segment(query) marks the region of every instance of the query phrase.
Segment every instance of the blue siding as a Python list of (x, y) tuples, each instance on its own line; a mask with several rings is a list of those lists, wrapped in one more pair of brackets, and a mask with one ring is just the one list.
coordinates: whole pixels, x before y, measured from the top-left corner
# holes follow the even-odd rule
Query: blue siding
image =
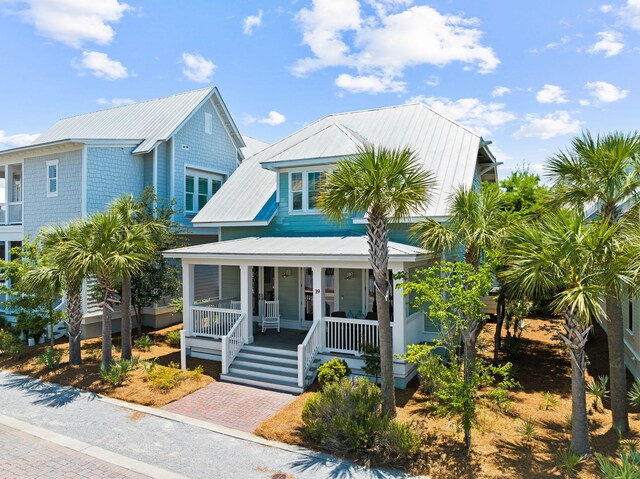
[[(23, 167), (23, 221), (25, 235), (35, 236), (42, 226), (67, 221), (79, 217), (81, 213), (82, 154), (82, 149), (70, 152), (34, 157), (25, 159)], [(47, 197), (47, 179), (46, 162), (52, 160), (58, 160), (58, 195), (53, 197)]]
[(158, 198), (168, 200), (169, 190), (169, 176), (168, 172), (169, 166), (169, 142), (164, 142), (157, 146), (157, 187), (156, 191)]
[(137, 197), (144, 189), (144, 159), (142, 155), (135, 156), (131, 154), (133, 148), (107, 147), (87, 148), (87, 212), (90, 214), (97, 211), (105, 210), (114, 199), (126, 193), (130, 193)]
[[(236, 168), (237, 151), (233, 143), (210, 101), (207, 101), (174, 136), (174, 183), (175, 187), (174, 194), (177, 209), (183, 212), (185, 207), (184, 202), (185, 165), (200, 167), (206, 170), (212, 170), (229, 176)], [(213, 131), (211, 135), (204, 132), (204, 112), (210, 113), (213, 118)], [(190, 225), (190, 218), (185, 218), (184, 213), (179, 213), (175, 219), (185, 225)], [(186, 145), (189, 149), (183, 149), (182, 145)]]
[(144, 155), (143, 154), (144, 182), (145, 186), (149, 185), (153, 185), (153, 153), (148, 153)]

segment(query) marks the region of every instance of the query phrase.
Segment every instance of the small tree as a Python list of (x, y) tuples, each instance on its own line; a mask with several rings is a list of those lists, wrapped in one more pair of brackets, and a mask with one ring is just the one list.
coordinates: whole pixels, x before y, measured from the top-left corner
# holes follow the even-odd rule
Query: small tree
[(16, 326), (18, 330), (24, 330), (28, 337), (32, 337), (37, 341), (44, 332), (47, 325), (50, 329), (50, 344), (54, 345), (53, 326), (63, 319), (63, 314), (56, 310), (62, 295), (62, 279), (54, 275), (50, 276), (46, 282), (40, 283), (34, 282), (31, 274), (33, 270), (52, 268), (49, 259), (39, 247), (37, 243), (26, 240), (22, 245), (11, 250), (12, 261), (0, 261), (0, 272), (7, 282), (2, 291), (10, 297), (5, 302), (7, 307), (15, 312), (18, 319)]
[(154, 236), (155, 250), (152, 259), (143, 265), (139, 273), (133, 275), (131, 279), (131, 300), (136, 316), (138, 336), (142, 334), (142, 311), (144, 307), (157, 303), (168, 297), (172, 297), (180, 293), (181, 287), (179, 275), (179, 268), (162, 255), (162, 251), (182, 246), (185, 242), (184, 237), (180, 235), (182, 229), (178, 223), (172, 220), (177, 211), (175, 207), (175, 200), (165, 202), (158, 199), (152, 187), (147, 187), (136, 201), (138, 205), (138, 212), (137, 221), (144, 223), (154, 222), (164, 226)]
[(480, 325), (484, 316), (481, 311), (484, 306), (482, 299), (488, 292), (492, 283), (492, 272), (488, 264), (477, 268), (470, 264), (462, 262), (457, 263), (443, 262), (428, 268), (417, 270), (414, 277), (401, 283), (405, 295), (414, 294), (413, 305), (424, 310), (426, 315), (441, 325), (442, 337), (438, 343), (448, 351), (451, 368), (447, 368), (447, 379), (449, 399), (449, 406), (455, 410), (455, 414), (460, 416), (465, 435), (466, 446), (471, 447), (471, 429), (475, 415), (475, 398), (480, 376), (475, 367), (475, 358), (465, 354), (462, 380), (456, 380), (460, 368), (456, 354), (457, 338), (462, 334), (466, 351), (475, 350), (475, 343)]

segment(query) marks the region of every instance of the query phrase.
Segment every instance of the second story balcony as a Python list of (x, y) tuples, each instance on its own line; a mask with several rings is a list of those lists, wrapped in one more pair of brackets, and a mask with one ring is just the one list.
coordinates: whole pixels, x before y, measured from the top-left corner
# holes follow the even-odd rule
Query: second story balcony
[(0, 189), (0, 227), (4, 225), (22, 225), (23, 219), (23, 211), (22, 164), (9, 164), (0, 167), (0, 186), (4, 185), (4, 190)]

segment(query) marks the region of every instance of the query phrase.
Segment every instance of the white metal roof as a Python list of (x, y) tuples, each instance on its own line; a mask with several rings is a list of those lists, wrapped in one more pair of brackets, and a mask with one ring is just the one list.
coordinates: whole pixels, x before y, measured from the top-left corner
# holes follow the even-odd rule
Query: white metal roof
[[(169, 250), (164, 252), (165, 256), (178, 258), (195, 257), (213, 259), (244, 257), (248, 258), (255, 257), (263, 258), (276, 257), (322, 257), (339, 259), (343, 258), (368, 260), (369, 256), (367, 240), (366, 236), (346, 236), (342, 237), (250, 237), (239, 239), (192, 246)], [(389, 259), (406, 260), (411, 260), (428, 255), (428, 251), (421, 248), (394, 242), (389, 242)]]
[(245, 146), (241, 148), (242, 153), (244, 158), (248, 158), (261, 151), (265, 148), (271, 144), (268, 143), (243, 134), (242, 139), (244, 140)]
[(408, 147), (414, 150), (423, 163), (425, 169), (434, 172), (437, 182), (437, 187), (430, 205), (425, 205), (419, 216), (441, 217), (448, 215), (448, 197), (457, 186), (471, 186), (480, 148), (484, 146), (480, 135), (438, 113), (421, 102), (397, 106), (330, 115), (312, 123), (254, 155), (244, 169), (239, 169), (193, 220), (194, 224), (208, 224), (253, 221), (251, 215), (261, 212), (276, 190), (276, 175), (260, 171), (258, 163), (268, 168), (290, 164), (297, 159), (323, 158), (329, 156), (339, 157), (352, 154), (354, 142), (366, 140), (376, 145), (391, 147)]
[(170, 96), (107, 109), (71, 117), (60, 120), (38, 137), (32, 146), (66, 140), (132, 140), (141, 141), (133, 153), (144, 153), (152, 150), (158, 141), (164, 141), (170, 138), (196, 108), (211, 98), (223, 121), (231, 133), (238, 147), (245, 145), (216, 88), (210, 87)]

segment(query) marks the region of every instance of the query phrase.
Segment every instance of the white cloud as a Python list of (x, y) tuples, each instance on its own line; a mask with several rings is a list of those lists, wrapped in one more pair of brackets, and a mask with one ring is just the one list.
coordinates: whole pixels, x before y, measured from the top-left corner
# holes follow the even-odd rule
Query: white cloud
[(622, 21), (632, 28), (640, 31), (640, 0), (628, 0), (625, 6), (621, 7), (617, 12), (620, 17), (621, 17)]
[(109, 99), (103, 98), (99, 98), (95, 101), (100, 105), (113, 106), (113, 107), (129, 105), (137, 102), (134, 99), (128, 98), (117, 98)]
[(263, 15), (263, 11), (261, 8), (256, 16), (248, 16), (244, 19), (243, 24), (243, 35), (252, 35), (254, 28), (261, 26), (262, 22)]
[(532, 114), (526, 115), (524, 124), (512, 135), (516, 138), (538, 138), (544, 140), (557, 136), (580, 132), (582, 122), (576, 119), (572, 119), (568, 111), (557, 111), (543, 116), (536, 115)]
[(212, 61), (206, 59), (202, 56), (198, 54), (193, 54), (184, 52), (186, 53), (182, 53), (182, 61), (184, 66), (182, 72), (189, 80), (200, 83), (206, 83), (211, 81), (211, 77), (216, 66)]
[(34, 142), (40, 135), (39, 133), (35, 134), (28, 134), (24, 133), (11, 135), (7, 135), (5, 131), (0, 130), (0, 145), (7, 148), (11, 148), (23, 146), (28, 145)]
[[(36, 31), (44, 36), (76, 48), (81, 48), (84, 43), (91, 42), (103, 45), (109, 44), (113, 40), (114, 32), (111, 24), (118, 22), (131, 7), (125, 3), (115, 0), (25, 0), (12, 12), (35, 27)], [(13, 6), (16, 2), (9, 0), (9, 7)]]
[(507, 87), (503, 86), (498, 86), (492, 91), (491, 96), (494, 97), (501, 97), (507, 94), (511, 93), (511, 89)]
[(600, 11), (603, 13), (610, 13), (612, 10), (613, 12), (613, 6), (609, 4), (605, 4), (600, 7)]
[(485, 103), (476, 98), (462, 98), (455, 101), (445, 97), (430, 97), (418, 96), (410, 99), (409, 102), (420, 101), (428, 105), (441, 114), (474, 130), (484, 136), (491, 134), (491, 129), (502, 125), (516, 119), (516, 115), (509, 111), (505, 110), (505, 105), (501, 103)]
[(365, 76), (353, 76), (349, 74), (340, 74), (335, 81), (335, 85), (342, 89), (346, 90), (353, 93), (367, 93), (374, 94), (386, 92), (403, 92), (407, 83), (393, 80), (389, 77)]
[(436, 75), (430, 75), (428, 79), (424, 82), (429, 86), (430, 86), (434, 87), (439, 85), (440, 83), (440, 78)]
[(245, 117), (245, 122), (250, 124), (257, 123), (266, 124), (270, 126), (276, 126), (281, 124), (286, 121), (286, 117), (282, 114), (276, 111), (270, 111), (267, 116), (262, 118), (254, 116), (249, 115)]
[(565, 103), (568, 101), (565, 96), (565, 91), (560, 87), (556, 85), (549, 84), (545, 84), (542, 90), (538, 91), (536, 95), (536, 100), (540, 103), (548, 104), (549, 103), (554, 103), (556, 104)]
[(604, 53), (605, 57), (609, 57), (617, 55), (624, 49), (625, 45), (622, 34), (614, 31), (603, 31), (596, 34), (599, 40), (589, 48), (587, 50), (588, 53), (596, 54), (599, 53)]
[(589, 94), (599, 103), (612, 103), (626, 98), (630, 92), (629, 90), (624, 90), (610, 83), (602, 81), (598, 81), (594, 82), (589, 82), (585, 84), (585, 88), (589, 90)]
[(414, 6), (407, 8), (409, 1), (401, 0), (383, 2), (371, 0), (363, 4), (357, 0), (314, 0), (311, 8), (304, 8), (298, 12), (296, 19), (303, 36), (303, 43), (309, 47), (313, 55), (297, 61), (291, 69), (295, 75), (302, 76), (323, 68), (336, 66), (356, 69), (359, 77), (375, 77), (388, 83), (401, 78), (406, 67), (424, 64), (429, 64), (442, 67), (453, 62), (460, 62), (469, 67), (474, 67), (481, 73), (493, 72), (500, 63), (493, 49), (482, 44), (482, 32), (477, 29), (478, 19), (442, 14), (428, 6)]
[(96, 77), (110, 80), (123, 79), (128, 77), (129, 75), (127, 68), (119, 61), (110, 59), (106, 53), (93, 51), (84, 51), (80, 66), (82, 68), (90, 71)]

